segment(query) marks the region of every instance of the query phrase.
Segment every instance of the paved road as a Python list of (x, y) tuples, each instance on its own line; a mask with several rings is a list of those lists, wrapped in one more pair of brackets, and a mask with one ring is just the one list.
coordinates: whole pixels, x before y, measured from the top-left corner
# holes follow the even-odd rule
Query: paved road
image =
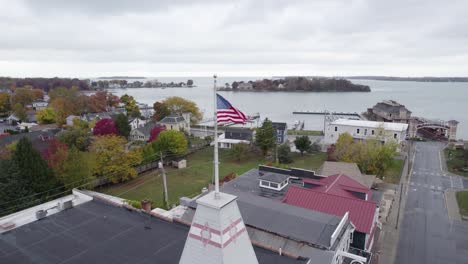
[(468, 264), (468, 222), (450, 220), (447, 213), (444, 191), (449, 188), (463, 189), (463, 180), (459, 177), (445, 173), (442, 169), (439, 151), (445, 145), (437, 142), (418, 142), (415, 147), (416, 151), (413, 170), (407, 190), (406, 204), (400, 224), (400, 235), (395, 263), (453, 263)]

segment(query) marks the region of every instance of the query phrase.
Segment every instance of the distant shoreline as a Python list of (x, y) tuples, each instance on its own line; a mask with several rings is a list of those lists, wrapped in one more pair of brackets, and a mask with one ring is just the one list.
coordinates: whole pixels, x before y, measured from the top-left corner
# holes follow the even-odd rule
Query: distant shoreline
[(381, 76), (350, 76), (346, 77), (342, 77), (344, 78), (352, 80), (366, 80), (387, 81), (403, 81), (424, 82), (468, 82), (468, 77), (401, 77)]
[(359, 93), (366, 93), (371, 92), (371, 90), (367, 91), (361, 91), (345, 90), (347, 91), (341, 90), (328, 90), (324, 91), (310, 90), (235, 90), (231, 88), (228, 89), (224, 88), (218, 88), (217, 91), (230, 92), (236, 92), (244, 93), (248, 92), (257, 93), (270, 93), (268, 92), (275, 93), (350, 93), (354, 92)]

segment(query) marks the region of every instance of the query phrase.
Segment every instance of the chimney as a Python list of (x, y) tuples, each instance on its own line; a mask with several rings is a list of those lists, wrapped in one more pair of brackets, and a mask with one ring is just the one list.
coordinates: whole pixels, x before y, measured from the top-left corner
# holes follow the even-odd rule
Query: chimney
[(236, 201), (237, 197), (226, 193), (219, 193), (215, 198), (215, 192), (211, 192), (197, 200), (197, 207), (179, 264), (204, 264), (208, 263), (227, 264), (258, 264), (258, 262)]
[(141, 207), (144, 211), (149, 212), (151, 212), (151, 202), (149, 200), (145, 199), (141, 201)]

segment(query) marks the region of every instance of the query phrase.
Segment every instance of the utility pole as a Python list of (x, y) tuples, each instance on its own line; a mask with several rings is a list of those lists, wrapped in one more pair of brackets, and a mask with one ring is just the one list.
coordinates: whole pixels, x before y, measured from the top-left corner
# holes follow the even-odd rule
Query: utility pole
[(163, 164), (163, 158), (161, 150), (160, 152), (160, 161), (158, 165), (161, 170), (162, 175), (163, 179), (164, 193), (164, 198), (167, 205), (169, 205), (169, 201), (167, 187), (166, 176)]

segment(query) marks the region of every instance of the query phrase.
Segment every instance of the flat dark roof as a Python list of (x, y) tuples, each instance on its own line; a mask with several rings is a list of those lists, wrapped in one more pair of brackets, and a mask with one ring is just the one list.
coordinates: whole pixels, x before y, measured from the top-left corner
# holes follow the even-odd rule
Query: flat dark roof
[(289, 175), (280, 174), (271, 172), (260, 172), (259, 179), (276, 183), (281, 183), (285, 181), (289, 178)]
[[(167, 222), (143, 213), (114, 206), (98, 200), (94, 200), (39, 220), (17, 228), (0, 235), (0, 263), (99, 263), (125, 263), (152, 264), (156, 263), (169, 264), (178, 264), (186, 239), (190, 227), (180, 224)], [(259, 263), (283, 264), (306, 263), (306, 261), (296, 260), (262, 248), (254, 247)]]

